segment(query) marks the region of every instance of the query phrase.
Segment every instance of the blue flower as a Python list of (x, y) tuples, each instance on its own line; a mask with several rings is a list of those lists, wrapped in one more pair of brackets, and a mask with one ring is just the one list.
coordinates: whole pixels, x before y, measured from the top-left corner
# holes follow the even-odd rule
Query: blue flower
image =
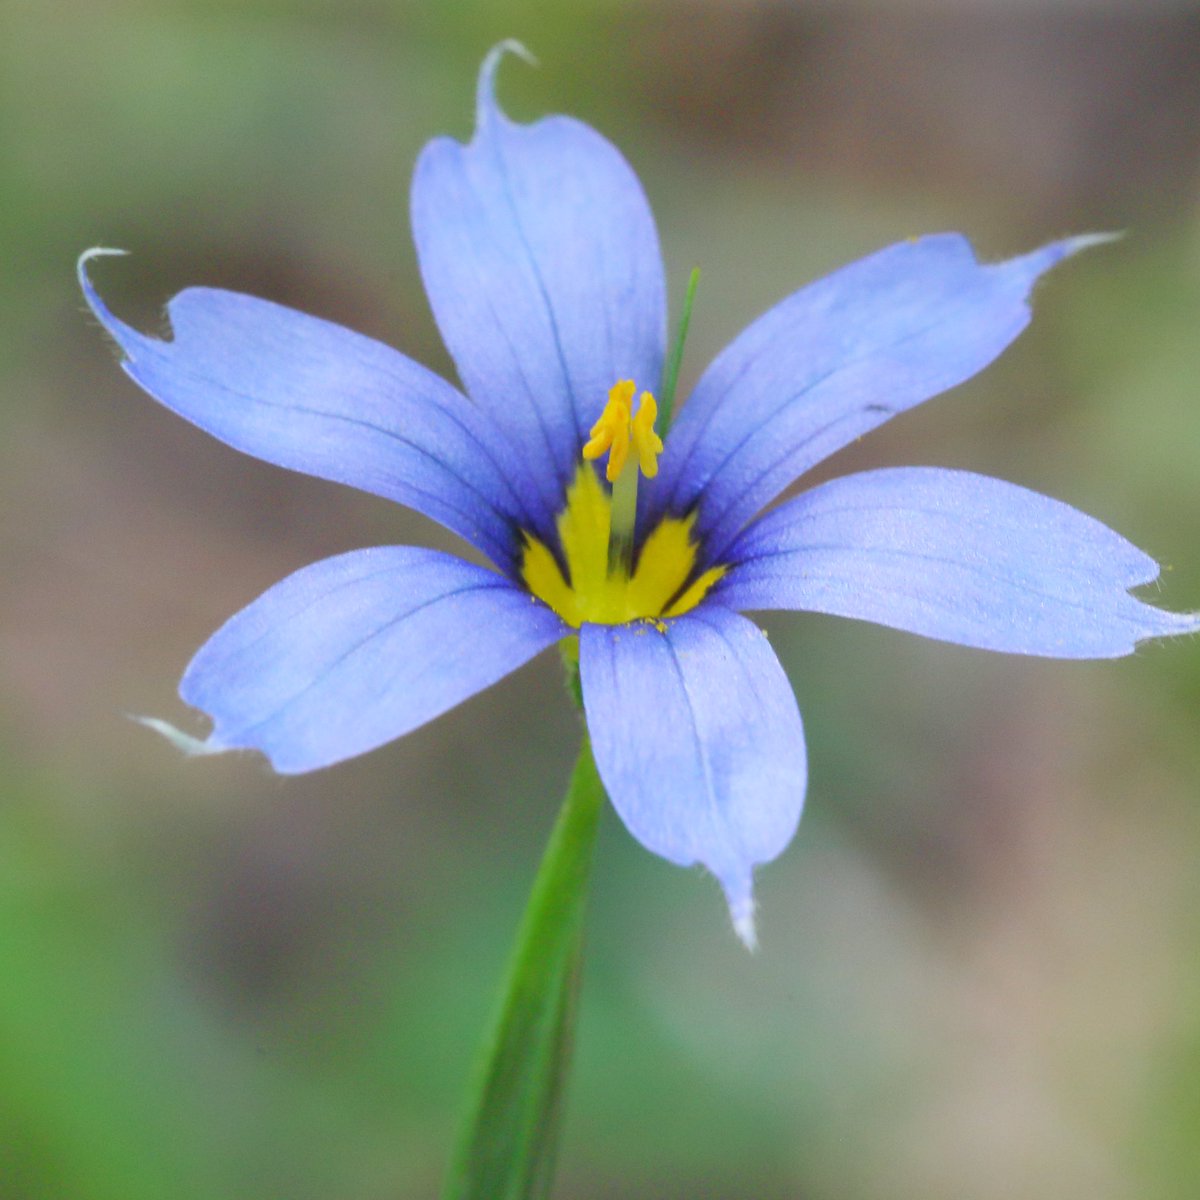
[(599, 772), (618, 814), (642, 845), (676, 864), (704, 864), (723, 885), (738, 934), (753, 941), (752, 871), (788, 845), (802, 811), (807, 766), (800, 715), (785, 673), (746, 610), (789, 609), (841, 614), (972, 647), (1062, 658), (1120, 657), (1144, 639), (1200, 629), (1198, 616), (1163, 612), (1128, 593), (1159, 574), (1152, 559), (1090, 516), (1014, 485), (961, 471), (916, 467), (869, 471), (818, 485), (758, 516), (798, 476), (891, 417), (967, 379), (993, 360), (1029, 323), (1028, 295), (1039, 275), (1096, 238), (1067, 239), (1005, 263), (982, 265), (959, 234), (912, 239), (879, 252), (791, 295), (753, 323), (709, 366), (662, 444), (655, 433), (654, 389), (663, 369), (666, 315), (663, 269), (654, 222), (639, 183), (619, 152), (589, 127), (561, 115), (518, 126), (501, 112), (492, 93), (500, 46), (481, 69), (474, 140), (435, 139), (418, 158), (411, 214), (420, 267), (437, 322), (456, 365), (465, 394), (396, 351), (332, 324), (243, 294), (190, 288), (170, 301), (171, 341), (144, 336), (111, 314), (90, 283), (84, 254), (79, 278), (91, 309), (123, 350), (125, 371), (158, 401), (237, 449), (276, 464), (387, 497), (437, 520), (487, 555), (493, 570), (426, 548), (384, 547), (347, 552), (296, 572), (237, 614), (201, 648), (182, 677), (181, 697), (213, 718), (207, 741), (181, 738), (193, 750), (259, 749), (281, 773), (305, 772), (350, 758), (417, 728), (576, 632), (583, 699)]

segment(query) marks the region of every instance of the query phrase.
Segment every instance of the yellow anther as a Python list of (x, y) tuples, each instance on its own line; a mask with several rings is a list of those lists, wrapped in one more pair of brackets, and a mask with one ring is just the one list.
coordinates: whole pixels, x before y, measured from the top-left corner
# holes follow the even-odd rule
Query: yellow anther
[(657, 455), (663, 451), (663, 443), (656, 433), (654, 428), (658, 412), (656, 400), (651, 393), (643, 391), (639, 410), (632, 422), (632, 439), (638, 455), (640, 470), (647, 478), (653, 478), (657, 473)]
[(586, 460), (595, 460), (608, 451), (609, 457), (605, 473), (609, 483), (614, 483), (619, 477), (623, 469), (629, 452), (632, 399), (636, 388), (632, 379), (617, 382), (610, 390), (608, 400), (600, 417), (590, 430), (590, 439), (583, 447), (582, 454)]
[(657, 454), (662, 451), (663, 444), (654, 431), (657, 409), (656, 401), (649, 392), (643, 392), (641, 405), (636, 416), (631, 413), (635, 386), (633, 380), (623, 380), (611, 387), (605, 409), (590, 431), (589, 439), (581, 453), (586, 460), (595, 460), (607, 452), (609, 456), (605, 472), (606, 479), (613, 484), (622, 476), (629, 454), (631, 442), (636, 452), (641, 472), (651, 478), (657, 473)]

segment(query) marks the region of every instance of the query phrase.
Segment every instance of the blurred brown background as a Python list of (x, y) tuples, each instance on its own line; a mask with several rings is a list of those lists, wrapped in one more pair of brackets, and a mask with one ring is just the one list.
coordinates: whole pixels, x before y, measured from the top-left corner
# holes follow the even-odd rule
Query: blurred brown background
[[(1160, 598), (1170, 608), (1200, 607), (1200, 8), (1192, 4), (624, 2), (519, 3), (7, 0), (0, 9), (0, 1095), (0, 1196), (5, 1200), (205, 1200), (271, 1197), (367, 1200), (435, 1195), (469, 1062), (578, 737), (552, 655), (398, 744), (315, 776), (279, 780), (252, 756), (189, 763), (122, 714), (153, 713), (202, 731), (173, 693), (189, 655), (222, 620), (284, 574), (323, 555), (371, 543), (451, 540), (404, 510), (242, 458), (156, 406), (125, 378), (73, 285), (74, 257), (91, 244), (124, 246), (132, 257), (96, 264), (97, 281), (117, 313), (155, 330), (166, 298), (193, 282), (245, 290), (348, 324), (449, 372), (419, 285), (407, 224), (407, 179), (418, 148), (437, 132), (469, 136), (475, 69), (495, 40), (520, 37), (542, 64), (505, 63), (500, 96), (518, 119), (567, 110), (613, 138), (640, 173), (657, 212), (675, 298), (693, 265), (703, 269), (683, 388), (747, 321), (787, 292), (844, 261), (910, 234), (955, 227), (997, 259), (1071, 231), (1125, 229), (1127, 238), (1066, 265), (1038, 289), (1034, 326), (986, 375), (894, 422), (828, 465), (829, 472), (905, 462), (974, 468), (1056, 495), (1106, 520), (1168, 565)], [(1119, 663), (1067, 664), (991, 656), (819, 616), (768, 621), (806, 716), (813, 783), (798, 840), (760, 875), (762, 952), (749, 958), (732, 936), (714, 883), (651, 858), (609, 818), (597, 862), (579, 1051), (558, 1192), (564, 1198), (1190, 1199), (1200, 1176), (1200, 821), (1197, 804), (1200, 647), (1156, 644)]]

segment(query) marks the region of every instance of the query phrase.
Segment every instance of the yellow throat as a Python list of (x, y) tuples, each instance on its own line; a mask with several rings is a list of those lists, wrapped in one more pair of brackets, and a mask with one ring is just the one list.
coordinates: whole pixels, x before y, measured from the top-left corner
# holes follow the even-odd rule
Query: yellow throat
[[(712, 567), (688, 584), (696, 562), (697, 546), (691, 536), (695, 516), (664, 518), (646, 538), (634, 560), (634, 531), (639, 473), (651, 479), (657, 472), (657, 457), (664, 445), (653, 429), (658, 409), (652, 394), (643, 391), (637, 415), (631, 410), (635, 387), (632, 380), (619, 381), (610, 391), (608, 401), (582, 450), (583, 459), (566, 494), (566, 504), (555, 520), (567, 569), (565, 577), (552, 551), (526, 531), (520, 572), (528, 589), (576, 629), (585, 622), (613, 624), (678, 616), (694, 607), (727, 569), (723, 566)], [(590, 463), (608, 452), (605, 476), (612, 490), (605, 488)]]

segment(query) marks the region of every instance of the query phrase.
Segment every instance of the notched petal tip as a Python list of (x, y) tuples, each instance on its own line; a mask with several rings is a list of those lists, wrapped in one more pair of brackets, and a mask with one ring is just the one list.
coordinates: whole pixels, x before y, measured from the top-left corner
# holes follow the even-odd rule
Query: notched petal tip
[(94, 309), (98, 306), (104, 310), (104, 305), (99, 299), (87, 273), (87, 266), (93, 259), (110, 256), (127, 256), (129, 252), (122, 249), (102, 247), (93, 247), (80, 254), (77, 260), (76, 268), (78, 281), (90, 306)]
[(532, 66), (538, 67), (538, 60), (521, 41), (509, 38), (502, 41), (492, 48), (485, 57), (478, 76), (476, 115), (477, 133), (485, 128), (494, 117), (504, 115), (495, 98), (495, 79), (499, 65), (505, 54), (513, 54)]
[(1176, 612), (1159, 608), (1139, 599), (1146, 618), (1146, 630), (1137, 635), (1135, 648), (1143, 642), (1152, 639), (1188, 636), (1200, 633), (1200, 612)]
[(756, 923), (757, 904), (753, 893), (753, 866), (747, 863), (732, 867), (727, 863), (722, 870), (715, 863), (709, 866), (720, 884), (727, 903), (733, 930), (745, 948), (752, 953), (758, 951), (758, 941)]
[(1126, 237), (1126, 231), (1121, 230), (1076, 235), (1064, 240), (1063, 245), (1067, 256), (1072, 255), (1086, 249), (1119, 241)]
[(109, 256), (126, 256), (130, 253), (125, 249), (96, 246), (88, 249), (81, 253), (77, 260), (77, 270), (81, 282), (86, 281), (85, 266), (94, 258)]
[(1124, 231), (1111, 231), (1080, 234), (1068, 237), (1042, 247), (1024, 257), (1038, 264), (1037, 269), (1039, 273), (1050, 268), (1083, 251), (1121, 240), (1125, 235)]
[(1016, 267), (1018, 275), (1024, 274), (1029, 286), (1043, 273), (1069, 258), (1085, 250), (1120, 240), (1125, 236), (1124, 231), (1109, 231), (1080, 234), (1049, 243), (1033, 251), (1004, 263), (996, 264), (998, 268), (1010, 271)]
[(730, 900), (730, 913), (734, 931), (747, 950), (752, 953), (756, 952), (758, 948), (758, 943), (755, 918), (756, 910), (756, 904), (751, 896), (736, 902)]
[(1123, 613), (1131, 628), (1124, 646), (1110, 657), (1119, 657), (1138, 652), (1145, 643), (1153, 640), (1188, 636), (1200, 633), (1200, 611), (1175, 611), (1157, 606), (1164, 583), (1164, 574), (1173, 568), (1161, 566), (1155, 558), (1131, 545), (1129, 548), (1139, 559), (1120, 582), (1126, 593), (1120, 599)]
[(130, 347), (140, 336), (112, 313), (99, 295), (91, 281), (87, 270), (88, 264), (96, 258), (127, 256), (129, 252), (122, 249), (102, 247), (94, 247), (82, 252), (77, 261), (77, 278), (85, 299), (93, 314), (127, 357), (132, 356)]
[(137, 723), (155, 731), (188, 757), (200, 757), (223, 753), (230, 748), (214, 743), (210, 740), (202, 740), (185, 733), (166, 721), (158, 718), (132, 714), (128, 714), (130, 719)]

